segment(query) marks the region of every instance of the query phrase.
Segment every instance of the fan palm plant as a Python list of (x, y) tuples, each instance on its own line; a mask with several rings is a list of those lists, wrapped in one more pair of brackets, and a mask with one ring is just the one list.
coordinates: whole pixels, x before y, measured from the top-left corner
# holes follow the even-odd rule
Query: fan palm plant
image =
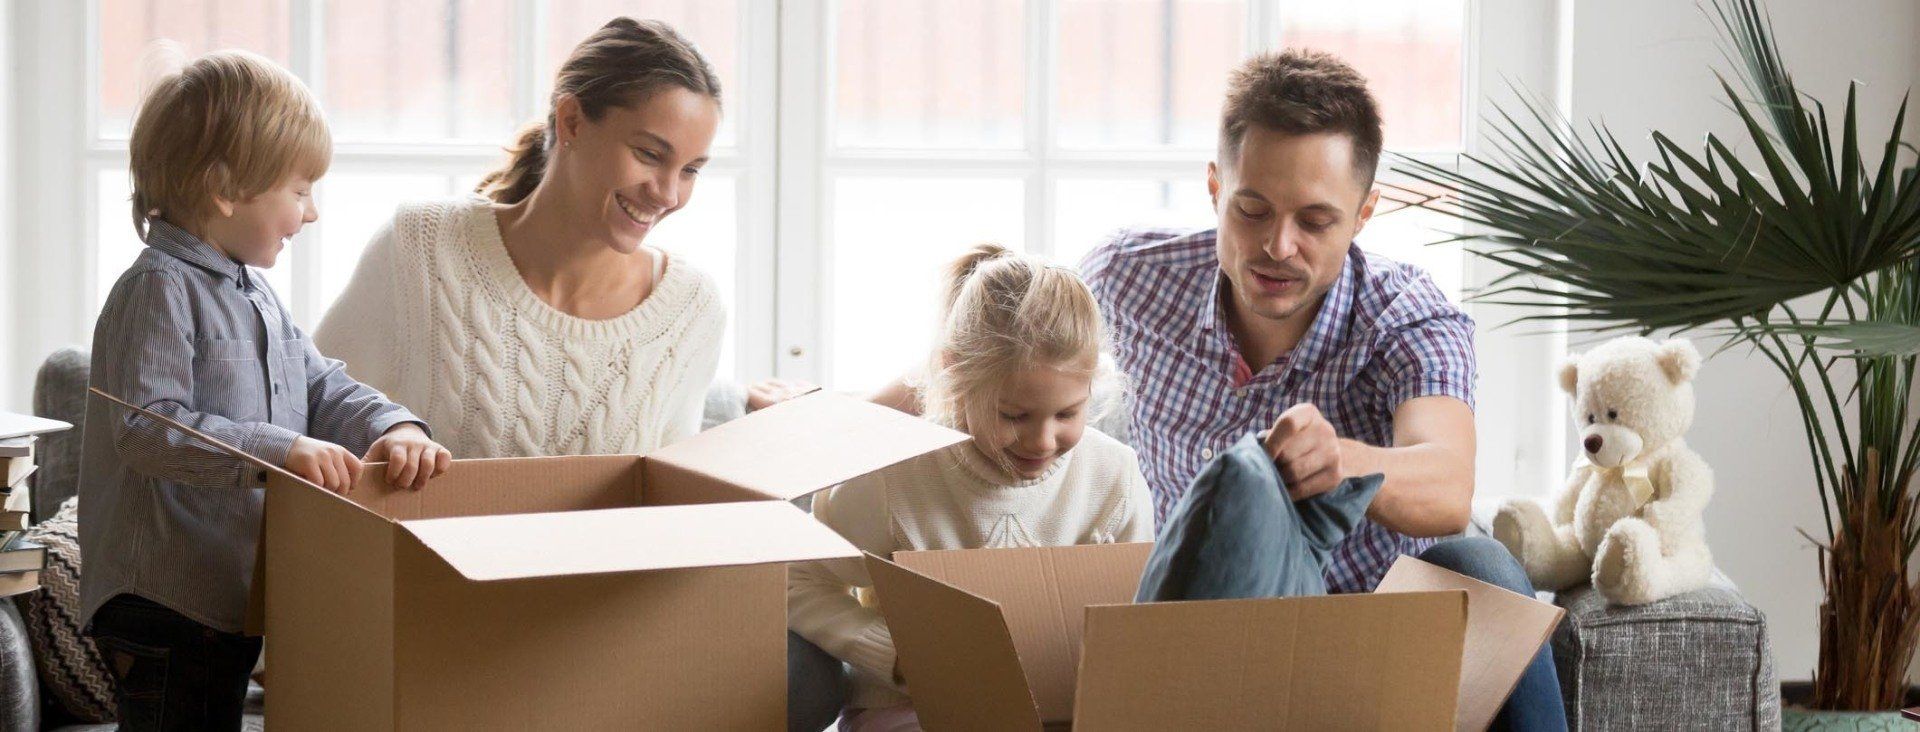
[(1770, 20), (1756, 0), (1712, 0), (1707, 13), (1728, 42), (1737, 80), (1719, 77), (1721, 89), (1744, 130), (1735, 140), (1709, 135), (1697, 151), (1654, 131), (1654, 157), (1643, 164), (1631, 157), (1604, 123), (1573, 130), (1539, 101), (1523, 101), (1518, 112), (1496, 111), (1490, 142), (1496, 155), (1470, 158), (1457, 169), (1404, 159), (1400, 171), (1455, 194), (1421, 204), (1493, 233), (1463, 237), (1472, 252), (1509, 267), (1512, 272), (1476, 296), (1483, 301), (1544, 306), (1522, 320), (1562, 320), (1584, 330), (1673, 330), (1712, 333), (1764, 355), (1784, 376), (1797, 400), (1823, 510), (1822, 530), (1804, 533), (1818, 546), (1824, 595), (1820, 613), (1820, 643), (1811, 705), (1820, 709), (1890, 709), (1898, 706), (1920, 628), (1920, 586), (1909, 580), (1920, 528), (1913, 478), (1920, 463), (1920, 415), (1910, 409), (1920, 337), (1920, 191), (1913, 170), (1901, 171), (1904, 99), (1875, 165), (1863, 153), (1853, 86), (1835, 128), (1824, 105), (1801, 95), (1778, 53)]

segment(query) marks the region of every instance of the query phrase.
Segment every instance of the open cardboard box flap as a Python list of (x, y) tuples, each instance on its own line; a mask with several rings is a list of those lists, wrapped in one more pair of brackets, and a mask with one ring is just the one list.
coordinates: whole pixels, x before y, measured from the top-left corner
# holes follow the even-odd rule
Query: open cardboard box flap
[(1456, 729), (1485, 730), (1517, 684), (1522, 673), (1564, 615), (1563, 608), (1429, 564), (1411, 556), (1400, 556), (1375, 590), (1375, 594), (1458, 589), (1467, 592), (1469, 612), (1461, 669)]
[(1129, 604), (1151, 544), (897, 553), (892, 562), (870, 555), (865, 559), (922, 721), (930, 729), (1035, 729), (1067, 722), (1084, 729), (1385, 727), (1482, 729), (1486, 726), (1560, 616), (1560, 609), (1404, 556), (1374, 594), (1254, 600)]
[[(819, 390), (769, 407), (643, 456), (617, 455), (457, 460), (453, 471), (420, 492), (385, 486), (383, 463), (368, 463), (345, 498), (191, 427), (93, 388), (91, 392), (226, 452), (271, 476), (269, 502), (276, 490), (305, 490), (353, 505), (365, 519), (391, 521), (468, 579), (484, 580), (752, 564), (860, 556), (856, 548), (785, 501), (967, 439), (966, 434), (849, 396)], [(267, 529), (262, 534), (247, 622), (249, 632), (263, 632)]]
[(927, 730), (1039, 730), (1041, 721), (1001, 605), (868, 553), (865, 560), (888, 623), (901, 671), (913, 680), (913, 703), (920, 722)]
[(892, 560), (906, 568), (998, 605), (1032, 698), (1021, 695), (1030, 716), (1036, 705), (1043, 721), (1066, 721), (1072, 714), (1076, 669), (1079, 663), (1085, 606), (1131, 602), (1140, 576), (1154, 545), (1150, 543), (1126, 543), (1079, 546), (897, 552)]
[(889, 408), (831, 392), (816, 392), (759, 410), (648, 454), (646, 460), (718, 483), (745, 488), (765, 498), (789, 501), (913, 457), (968, 440), (965, 434)]
[(765, 501), (692, 506), (669, 506), (401, 521), (400, 526), (469, 580), (486, 581), (540, 577), (770, 563), (859, 557), (858, 549), (790, 503)]

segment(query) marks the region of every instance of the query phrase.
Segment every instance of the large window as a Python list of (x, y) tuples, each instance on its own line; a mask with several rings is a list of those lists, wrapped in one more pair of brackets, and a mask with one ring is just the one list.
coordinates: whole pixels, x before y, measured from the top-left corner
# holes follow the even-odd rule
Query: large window
[[(97, 0), (88, 19), (98, 56), (86, 81), (92, 110), (85, 142), (94, 247), (90, 304), (97, 309), (114, 279), (140, 250), (128, 209), (126, 138), (140, 92), (166, 63), (214, 49), (243, 48), (283, 63), (305, 79), (327, 109), (336, 142), (335, 163), (316, 191), (322, 219), (307, 228), (268, 276), (304, 326), (313, 327), (345, 286), (363, 249), (401, 202), (468, 194), (484, 173), (504, 160), (501, 150), (519, 127), (545, 114), (547, 90), (554, 71), (577, 42), (616, 14), (665, 19), (703, 48), (721, 77), (729, 112), (694, 202), (660, 227), (651, 242), (714, 273), (730, 302), (734, 300), (744, 189), (736, 182), (751, 171), (771, 170), (769, 145), (757, 159), (741, 146), (739, 119), (771, 111), (755, 108), (754, 86), (773, 83), (742, 74), (743, 26), (737, 4), (710, 0), (448, 0), (437, 2), (387, 0), (183, 0), (161, 4), (139, 0)], [(736, 375), (740, 331), (730, 329), (722, 359), (722, 379)]]
[[(515, 130), (545, 112), (551, 74), (577, 41), (616, 14), (665, 19), (702, 47), (723, 77), (726, 112), (711, 165), (690, 205), (665, 223), (651, 240), (715, 274), (732, 312), (721, 378), (794, 377), (857, 391), (922, 363), (932, 330), (939, 266), (967, 245), (987, 239), (1071, 265), (1117, 227), (1211, 225), (1203, 178), (1227, 70), (1251, 52), (1305, 45), (1342, 54), (1366, 74), (1384, 109), (1388, 149), (1447, 163), (1472, 145), (1489, 98), (1510, 82), (1544, 94), (1559, 87), (1555, 5), (1527, 0), (342, 0), (92, 0), (13, 5), (10, 35), (18, 85), (13, 127), (14, 197), (18, 242), (8, 277), (17, 331), (8, 334), (11, 374), (28, 374), (50, 349), (86, 340), (101, 296), (138, 248), (127, 211), (126, 134), (145, 76), (161, 57), (238, 46), (280, 61), (309, 82), (330, 113), (337, 141), (334, 166), (319, 190), (322, 213), (269, 276), (304, 325), (314, 326), (351, 276), (361, 250), (400, 202), (465, 193), (500, 160)], [(1518, 314), (1482, 303), (1467, 305), (1480, 324), (1479, 467), (1485, 495), (1542, 492), (1560, 477), (1563, 424), (1549, 368), (1565, 342), (1495, 328)], [(1367, 250), (1423, 265), (1452, 293), (1503, 273), (1436, 241), (1457, 234), (1452, 224), (1390, 202), (1358, 240)], [(1383, 170), (1389, 198), (1407, 199), (1406, 182)]]
[[(801, 161), (806, 185), (780, 191), (788, 226), (812, 252), (784, 261), (799, 271), (781, 273), (799, 297), (781, 303), (807, 325), (780, 330), (782, 370), (814, 376), (843, 389), (874, 386), (923, 360), (933, 331), (939, 266), (976, 241), (992, 241), (1072, 265), (1115, 228), (1133, 225), (1205, 227), (1214, 221), (1204, 183), (1204, 165), (1212, 157), (1218, 111), (1230, 68), (1252, 52), (1299, 44), (1340, 52), (1371, 78), (1383, 104), (1391, 149), (1447, 155), (1462, 149), (1466, 5), (1465, 0), (1369, 0), (1345, 3), (1255, 0), (994, 0), (959, 4), (934, 0), (843, 0), (809, 13), (788, 14), (782, 38), (817, 39), (825, 64), (807, 90), (826, 102), (798, 138), (818, 146), (781, 159)], [(1449, 236), (1433, 218), (1404, 213), (1384, 216), (1360, 241), (1369, 249), (1427, 265), (1451, 292), (1464, 284), (1460, 250), (1422, 246)]]
[[(666, 19), (701, 46), (721, 74), (727, 109), (714, 160), (690, 205), (662, 226), (653, 242), (709, 269), (724, 284), (733, 314), (722, 376), (782, 373), (849, 389), (870, 388), (919, 362), (929, 344), (940, 265), (974, 242), (991, 241), (1072, 264), (1113, 230), (1130, 225), (1207, 226), (1213, 220), (1203, 181), (1227, 71), (1250, 52), (1300, 44), (1339, 52), (1368, 74), (1385, 107), (1389, 148), (1443, 154), (1461, 149), (1467, 0), (1372, 0), (1340, 4), (1287, 0), (852, 0), (784, 3), (685, 0), (188, 0), (159, 5), (141, 0), (96, 0), (87, 18), (95, 56), (87, 76), (86, 199), (92, 209), (91, 305), (97, 307), (112, 279), (139, 250), (126, 208), (125, 137), (143, 84), (166, 60), (236, 46), (279, 60), (307, 80), (328, 110), (338, 144), (334, 166), (318, 191), (322, 214), (268, 277), (312, 327), (343, 288), (362, 249), (400, 202), (468, 193), (518, 127), (544, 113), (550, 76), (575, 43), (615, 14)], [(1463, 283), (1460, 252), (1420, 246), (1443, 236), (1416, 213), (1389, 213), (1362, 237), (1363, 247), (1427, 265), (1450, 290)]]

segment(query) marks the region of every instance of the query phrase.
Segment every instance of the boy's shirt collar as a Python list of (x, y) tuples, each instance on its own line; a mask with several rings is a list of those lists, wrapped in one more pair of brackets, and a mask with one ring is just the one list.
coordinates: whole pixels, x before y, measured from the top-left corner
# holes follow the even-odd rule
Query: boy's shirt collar
[(226, 256), (196, 236), (175, 225), (160, 219), (150, 219), (146, 245), (176, 258), (232, 280), (236, 286), (245, 289), (252, 284), (245, 265)]

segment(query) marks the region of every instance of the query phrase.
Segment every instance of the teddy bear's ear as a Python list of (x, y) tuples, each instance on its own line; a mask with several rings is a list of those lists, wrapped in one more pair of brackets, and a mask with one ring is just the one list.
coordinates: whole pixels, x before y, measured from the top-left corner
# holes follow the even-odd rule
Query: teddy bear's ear
[(1701, 360), (1701, 355), (1690, 341), (1683, 339), (1673, 339), (1661, 343), (1656, 354), (1656, 361), (1671, 383), (1677, 385), (1692, 380), (1698, 370)]
[(1558, 378), (1560, 387), (1569, 395), (1574, 395), (1576, 392), (1578, 372), (1577, 357), (1570, 355), (1562, 357), (1558, 369)]

